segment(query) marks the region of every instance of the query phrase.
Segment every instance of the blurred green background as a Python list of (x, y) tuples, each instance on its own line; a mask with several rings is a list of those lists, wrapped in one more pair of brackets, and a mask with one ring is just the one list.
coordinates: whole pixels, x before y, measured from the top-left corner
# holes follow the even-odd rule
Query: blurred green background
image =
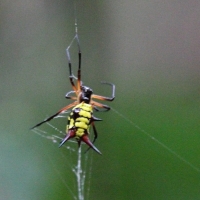
[[(200, 4), (199, 0), (183, 1), (173, 0), (165, 1), (145, 0), (135, 1), (129, 0), (111, 1), (89, 0), (83, 1), (77, 0), (77, 12), (78, 28), (82, 53), (82, 76), (84, 84), (91, 86), (96, 94), (110, 95), (110, 88), (99, 84), (102, 79), (116, 84), (116, 100), (109, 104), (115, 111), (94, 114), (104, 120), (96, 125), (99, 135), (96, 145), (102, 152), (103, 157), (89, 151), (93, 158), (91, 171), (89, 199), (93, 200), (150, 199), (182, 199), (200, 199), (200, 161), (199, 157), (200, 129), (199, 125), (200, 113), (200, 67)], [(1, 86), (0, 111), (0, 131), (1, 135), (0, 144), (0, 200), (53, 200), (74, 199), (65, 183), (76, 193), (72, 174), (69, 166), (73, 167), (73, 163), (68, 163), (68, 151), (33, 133), (28, 129), (47, 116), (52, 114), (69, 103), (64, 97), (65, 93), (71, 89), (68, 78), (68, 69), (65, 51), (74, 35), (74, 1), (64, 0), (51, 1), (43, 0), (17, 0), (13, 1), (1, 0), (0, 5), (0, 82)], [(77, 68), (77, 49), (75, 44), (71, 50), (74, 74)], [(149, 137), (145, 133), (155, 138), (177, 154), (177, 157), (157, 142)], [(57, 128), (65, 131), (65, 126)], [(179, 156), (185, 159), (188, 163), (182, 161)]]

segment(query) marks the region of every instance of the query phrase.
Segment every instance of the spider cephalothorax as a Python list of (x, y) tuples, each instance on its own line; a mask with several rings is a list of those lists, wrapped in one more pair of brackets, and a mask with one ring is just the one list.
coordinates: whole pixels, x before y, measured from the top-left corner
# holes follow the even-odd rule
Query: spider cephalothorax
[(81, 86), (81, 90), (79, 98), (79, 102), (83, 102), (83, 101), (88, 104), (90, 103), (92, 93), (93, 93), (92, 89), (86, 86)]
[[(68, 99), (76, 100), (74, 102), (66, 106), (53, 115), (32, 127), (32, 129), (41, 125), (44, 123), (49, 121), (58, 115), (65, 112), (70, 109), (73, 108), (68, 118), (68, 123), (66, 129), (66, 137), (61, 141), (60, 146), (62, 146), (65, 142), (71, 138), (75, 137), (78, 142), (79, 147), (82, 140), (84, 142), (91, 148), (94, 149), (97, 153), (101, 154), (101, 152), (93, 145), (97, 137), (97, 132), (93, 121), (98, 121), (102, 120), (93, 116), (93, 109), (100, 111), (106, 111), (110, 110), (110, 107), (95, 101), (93, 99), (109, 101), (113, 101), (115, 97), (115, 85), (111, 83), (106, 82), (102, 82), (102, 84), (106, 84), (112, 87), (112, 97), (107, 97), (94, 94), (91, 88), (82, 85), (81, 76), (81, 54), (79, 42), (77, 33), (73, 40), (76, 39), (78, 46), (78, 54), (79, 62), (78, 67), (77, 78), (73, 75), (72, 73), (70, 55), (69, 51), (70, 45), (66, 50), (68, 60), (69, 72), (69, 76), (70, 82), (72, 86), (73, 91), (68, 92), (65, 97)], [(89, 130), (91, 124), (94, 132), (94, 137), (93, 142), (90, 141), (89, 136)], [(77, 84), (74, 83), (74, 78), (77, 79)]]

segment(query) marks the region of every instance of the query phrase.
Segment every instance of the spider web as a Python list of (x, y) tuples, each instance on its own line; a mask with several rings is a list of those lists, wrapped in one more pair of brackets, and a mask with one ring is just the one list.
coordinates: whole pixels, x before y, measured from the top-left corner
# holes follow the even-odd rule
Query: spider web
[[(65, 152), (66, 154), (61, 153), (61, 155), (66, 162), (68, 168), (74, 175), (74, 179), (75, 177), (74, 183), (72, 184), (66, 181), (65, 177), (62, 176), (60, 171), (57, 168), (52, 157), (48, 156), (49, 161), (53, 167), (54, 170), (66, 188), (70, 193), (74, 200), (80, 200), (89, 199), (91, 177), (92, 167), (92, 161), (93, 159), (91, 151), (86, 152), (84, 149), (85, 153), (84, 155), (83, 153), (83, 149), (85, 145), (83, 142), (77, 151), (77, 143), (77, 142), (73, 140), (69, 140), (69, 141), (61, 147), (66, 149), (67, 153)], [(43, 128), (39, 127), (32, 129), (32, 131), (41, 137), (45, 139), (49, 140), (53, 143), (58, 145), (62, 139), (66, 136), (66, 133), (65, 133), (58, 128), (58, 125), (53, 125), (52, 123), (46, 122), (45, 125), (47, 127)], [(74, 22), (75, 30), (75, 36), (74, 36), (66, 50), (66, 51), (69, 62), (70, 58), (69, 50), (75, 40), (77, 40), (78, 34), (78, 30), (76, 8), (76, 1), (74, 0), (74, 18), (75, 24)], [(66, 114), (69, 114), (70, 111), (64, 111), (66, 112), (58, 115), (59, 116), (54, 117), (53, 121), (55, 121), (55, 119), (59, 119), (64, 118), (66, 124)], [(88, 178), (87, 194), (85, 188), (86, 182), (87, 176)], [(72, 161), (75, 157), (76, 158), (74, 163), (74, 161), (69, 162), (69, 158), (70, 156)], [(70, 143), (76, 143), (76, 144), (70, 145)], [(77, 79), (74, 75), (73, 76), (74, 79)], [(76, 145), (76, 149), (74, 148), (75, 146), (73, 145)], [(88, 147), (84, 148), (88, 150)], [(78, 47), (80, 48), (79, 45), (78, 43)], [(74, 185), (73, 189), (72, 185)], [(47, 155), (49, 155), (48, 152)], [(46, 129), (48, 128), (49, 130)]]
[[(54, 158), (48, 156), (50, 162), (59, 178), (71, 195), (75, 200), (80, 200), (89, 199), (92, 171), (92, 165), (93, 159), (91, 151), (84, 154), (83, 146), (77, 149), (77, 145), (75, 141), (69, 140), (65, 146), (61, 147), (66, 149), (66, 154), (61, 153), (61, 155), (64, 159), (68, 169), (74, 174), (74, 184), (67, 182), (65, 177), (62, 176), (60, 171), (57, 168), (54, 162)], [(156, 138), (150, 133), (145, 130), (139, 126), (133, 121), (125, 115), (114, 108), (112, 108), (112, 112), (116, 114), (123, 120), (129, 123), (129, 125), (139, 130), (139, 132), (149, 138), (158, 145), (159, 145), (178, 159), (190, 167), (197, 172), (200, 173), (200, 169), (194, 165), (175, 151)], [(45, 128), (36, 128), (32, 131), (41, 137), (50, 141), (54, 144), (59, 144), (62, 139), (64, 138), (65, 134), (64, 132), (60, 130), (59, 126), (55, 125), (51, 123), (47, 123)], [(77, 29), (76, 4), (74, 0), (75, 25), (75, 31), (78, 36)], [(75, 162), (71, 161), (71, 164), (69, 161), (69, 157), (76, 157)], [(56, 117), (57, 120), (64, 117), (66, 119), (65, 115), (60, 115)], [(47, 127), (53, 131), (46, 131), (46, 127)], [(70, 47), (72, 45), (74, 38), (69, 46)], [(87, 192), (86, 189), (86, 179), (87, 181)], [(53, 134), (50, 132), (54, 132)], [(70, 112), (66, 113), (67, 114)]]
[(155, 137), (153, 136), (148, 132), (139, 126), (133, 121), (131, 120), (123, 114), (117, 111), (116, 109), (112, 108), (112, 110), (124, 120), (128, 122), (129, 124), (137, 129), (147, 137), (151, 139), (153, 141), (159, 145), (174, 156), (178, 159), (183, 162), (197, 172), (200, 173), (200, 168), (197, 167), (190, 162), (186, 159), (180, 155), (172, 149), (159, 140)]
[[(85, 153), (84, 147), (84, 145), (86, 150), (86, 145), (82, 144), (79, 149), (77, 146), (77, 142), (74, 140), (69, 140), (69, 141), (61, 147), (65, 149), (64, 153), (60, 151), (60, 155), (64, 161), (65, 165), (67, 166), (67, 170), (71, 171), (74, 175), (74, 177), (73, 184), (67, 181), (65, 177), (63, 177), (61, 172), (57, 168), (55, 164), (54, 159), (47, 152), (48, 158), (48, 159), (53, 168), (55, 172), (58, 176), (61, 181), (69, 192), (73, 198), (75, 200), (81, 200), (88, 199), (89, 195), (90, 187), (90, 180), (88, 180), (87, 190), (87, 194), (85, 189), (86, 181), (87, 177), (91, 178), (92, 165), (91, 165), (93, 157), (92, 158), (92, 153), (89, 152)], [(66, 135), (63, 131), (58, 128), (58, 125), (53, 125), (53, 123), (46, 122), (44, 128), (34, 128), (32, 131), (39, 136), (45, 139), (50, 141), (52, 143), (58, 145), (53, 147), (59, 148), (58, 147), (58, 146), (60, 142), (64, 137)], [(66, 116), (62, 114), (54, 118), (54, 122), (56, 119), (60, 121), (62, 118), (66, 120)], [(68, 114), (70, 112), (66, 112), (65, 114), (67, 113)]]
[[(77, 148), (77, 141), (70, 140), (61, 148), (65, 148), (66, 151), (60, 153), (60, 155), (63, 159), (68, 171), (72, 173), (74, 178), (73, 183), (69, 182), (66, 177), (62, 177), (62, 173), (56, 166), (54, 157), (53, 157), (47, 153), (49, 162), (52, 166), (55, 172), (59, 178), (62, 184), (63, 184), (74, 200), (80, 200), (89, 199), (90, 194), (91, 180), (93, 168), (93, 153), (91, 150), (85, 153), (86, 145), (82, 144), (80, 148)], [(152, 140), (156, 144), (160, 146), (171, 154), (176, 158), (187, 165), (194, 170), (200, 174), (200, 169), (194, 165), (186, 159), (172, 149), (156, 138), (150, 133), (138, 126), (135, 122), (131, 120), (122, 113), (112, 107), (111, 111), (118, 115), (120, 118), (129, 123), (129, 125), (139, 130), (139, 132)], [(46, 127), (42, 128), (36, 128), (32, 130), (34, 133), (56, 145), (53, 146), (58, 149), (58, 145), (62, 139), (66, 134), (58, 128), (58, 125), (54, 125), (51, 123), (46, 123)], [(59, 116), (53, 121), (64, 119), (66, 120), (66, 116)], [(45, 130), (49, 127), (49, 131)]]

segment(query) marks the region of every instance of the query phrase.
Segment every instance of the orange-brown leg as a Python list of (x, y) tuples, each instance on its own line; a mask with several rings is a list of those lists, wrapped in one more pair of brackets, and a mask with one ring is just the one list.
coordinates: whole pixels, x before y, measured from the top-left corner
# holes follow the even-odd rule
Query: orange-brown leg
[[(110, 110), (110, 107), (104, 104), (102, 104), (92, 100), (90, 104), (94, 107), (99, 107), (105, 109), (105, 110), (99, 110), (101, 111), (106, 111)], [(95, 110), (99, 111), (98, 109)]]
[(92, 98), (98, 99), (101, 100), (109, 101), (113, 101), (115, 97), (115, 85), (111, 83), (105, 82), (101, 82), (102, 84), (106, 84), (112, 86), (112, 96), (110, 97), (101, 96), (101, 95), (92, 94)]
[(77, 101), (74, 102), (66, 106), (53, 115), (49, 117), (41, 122), (32, 127), (31, 129), (33, 129), (43, 124), (44, 123), (45, 123), (51, 120), (61, 113), (62, 113), (67, 110), (71, 108), (72, 107), (73, 107), (78, 104)]

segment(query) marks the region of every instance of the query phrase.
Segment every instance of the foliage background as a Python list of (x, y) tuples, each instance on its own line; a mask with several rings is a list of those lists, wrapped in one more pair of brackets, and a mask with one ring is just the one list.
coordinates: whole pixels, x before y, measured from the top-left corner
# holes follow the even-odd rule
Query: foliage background
[[(116, 84), (116, 100), (109, 105), (136, 124), (142, 129), (139, 129), (113, 111), (96, 115), (105, 120), (97, 125), (99, 136), (96, 146), (103, 152), (103, 156), (93, 155), (90, 199), (182, 199), (200, 199), (200, 171), (199, 146), (200, 138), (199, 129), (200, 71), (199, 67), (200, 59), (200, 4), (198, 0), (185, 1), (129, 0), (111, 1), (89, 0), (83, 1), (77, 0), (77, 14), (79, 34), (83, 56), (83, 80), (86, 85), (91, 86), (96, 93), (109, 95), (109, 88), (99, 85), (100, 80), (106, 80)], [(59, 151), (64, 151), (30, 131), (28, 129), (48, 115), (52, 114), (69, 102), (64, 97), (65, 93), (71, 89), (68, 78), (68, 69), (65, 51), (74, 35), (74, 8), (73, 1), (65, 0), (50, 1), (44, 0), (17, 0), (13, 1), (1, 0), (0, 5), (0, 65), (1, 69), (0, 76), (1, 93), (0, 104), (0, 131), (1, 135), (0, 146), (0, 198), (9, 200), (18, 199), (30, 200), (72, 199), (71, 195), (55, 171), (59, 171), (69, 185), (72, 178), (66, 165), (68, 160), (59, 157)], [(193, 168), (179, 159), (142, 132), (143, 129), (197, 168)], [(76, 70), (77, 59), (76, 48), (72, 48), (73, 66)]]

